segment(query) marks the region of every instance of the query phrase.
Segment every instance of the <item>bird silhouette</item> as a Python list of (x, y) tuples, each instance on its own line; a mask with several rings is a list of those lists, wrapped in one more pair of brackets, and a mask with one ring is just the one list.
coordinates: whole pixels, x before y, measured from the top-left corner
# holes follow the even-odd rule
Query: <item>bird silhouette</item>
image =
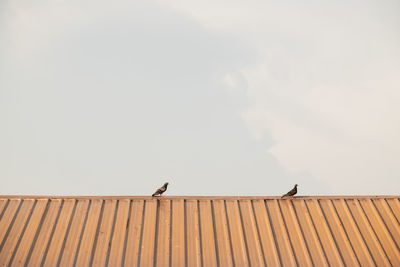
[(153, 197), (158, 195), (160, 196), (166, 191), (169, 184), (167, 181), (163, 186), (156, 190), (156, 192), (152, 194)]
[(286, 196), (291, 196), (293, 200), (295, 194), (297, 194), (297, 188), (298, 184), (295, 184), (294, 188), (289, 191), (289, 192), (285, 194), (280, 198), (288, 197)]

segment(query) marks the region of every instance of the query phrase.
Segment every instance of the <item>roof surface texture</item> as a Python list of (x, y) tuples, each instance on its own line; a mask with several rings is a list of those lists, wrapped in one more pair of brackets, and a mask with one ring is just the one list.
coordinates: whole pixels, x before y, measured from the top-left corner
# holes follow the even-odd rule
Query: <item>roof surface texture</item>
[(32, 197), (0, 196), (0, 266), (8, 266), (106, 266), (247, 266), (400, 266), (400, 207), (399, 196), (335, 197), (301, 197), (282, 200), (276, 197), (53, 197)]

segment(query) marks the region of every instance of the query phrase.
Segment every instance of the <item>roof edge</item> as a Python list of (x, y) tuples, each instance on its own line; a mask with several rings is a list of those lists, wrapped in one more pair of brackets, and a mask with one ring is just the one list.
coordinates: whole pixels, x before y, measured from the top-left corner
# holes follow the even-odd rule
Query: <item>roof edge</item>
[[(65, 199), (206, 199), (238, 199), (236, 200), (245, 199), (281, 199), (281, 196), (173, 196), (175, 195), (169, 196), (156, 197), (148, 196), (100, 196), (96, 195), (92, 196), (67, 196), (45, 195), (0, 195), (0, 199)], [(361, 199), (396, 198), (400, 198), (400, 195), (319, 195), (321, 196), (315, 195), (317, 196), (295, 196), (295, 199), (357, 199)]]

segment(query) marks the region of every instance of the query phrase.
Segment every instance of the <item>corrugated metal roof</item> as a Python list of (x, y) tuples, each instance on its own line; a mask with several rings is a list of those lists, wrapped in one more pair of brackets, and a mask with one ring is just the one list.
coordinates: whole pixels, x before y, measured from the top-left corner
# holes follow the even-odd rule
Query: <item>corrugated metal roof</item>
[(274, 197), (163, 197), (159, 198), (143, 197), (22, 197), (2, 196), (0, 200), (0, 263), (4, 266), (58, 266), (153, 266), (306, 266), (400, 266), (400, 207), (399, 196), (333, 197), (298, 197), (293, 200)]

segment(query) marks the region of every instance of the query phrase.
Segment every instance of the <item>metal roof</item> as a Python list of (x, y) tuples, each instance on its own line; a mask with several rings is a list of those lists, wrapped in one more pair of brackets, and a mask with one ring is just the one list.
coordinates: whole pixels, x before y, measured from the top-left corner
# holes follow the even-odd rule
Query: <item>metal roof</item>
[(274, 197), (162, 197), (158, 198), (144, 197), (48, 197), (0, 196), (0, 264), (4, 266), (105, 266), (230, 266), (400, 266), (400, 207), (399, 196), (298, 197), (293, 200)]

